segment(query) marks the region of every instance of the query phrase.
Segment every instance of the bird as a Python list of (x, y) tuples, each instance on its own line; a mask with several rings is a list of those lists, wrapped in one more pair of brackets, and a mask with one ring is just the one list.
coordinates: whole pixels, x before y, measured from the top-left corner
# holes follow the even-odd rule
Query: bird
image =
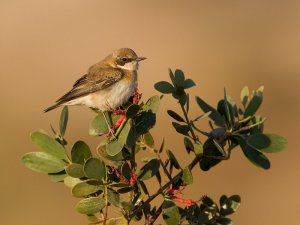
[(99, 62), (93, 65), (88, 69), (86, 74), (79, 78), (73, 85), (72, 89), (65, 94), (55, 102), (55, 104), (45, 109), (44, 112), (50, 111), (60, 106), (79, 105), (84, 105), (91, 108), (96, 109), (102, 112), (115, 110), (127, 102), (137, 89), (137, 73), (139, 66), (139, 62), (146, 59), (146, 57), (138, 57), (136, 53), (130, 48), (119, 48)]

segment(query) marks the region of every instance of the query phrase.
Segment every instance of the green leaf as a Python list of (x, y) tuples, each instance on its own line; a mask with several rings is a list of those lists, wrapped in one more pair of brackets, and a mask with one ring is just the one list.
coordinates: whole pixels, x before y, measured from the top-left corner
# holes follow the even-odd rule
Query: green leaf
[(87, 183), (87, 181), (83, 181), (78, 183), (73, 187), (71, 191), (73, 196), (78, 197), (84, 197), (90, 195), (99, 191), (99, 190), (103, 190), (103, 186), (97, 185), (92, 185)]
[(60, 133), (62, 137), (64, 136), (66, 129), (68, 121), (68, 107), (66, 106), (65, 105), (61, 113), (60, 118)]
[[(117, 218), (113, 218), (106, 220), (106, 225), (128, 225), (128, 224), (127, 220), (123, 217), (119, 217)], [(103, 225), (102, 223), (98, 225)]]
[(85, 142), (81, 141), (77, 141), (73, 146), (71, 151), (71, 155), (72, 161), (73, 163), (77, 163), (83, 165), (86, 160), (92, 157), (92, 154), (89, 147)]
[(140, 186), (145, 194), (149, 196), (149, 193), (147, 187), (143, 181), (139, 181)]
[(184, 144), (187, 151), (189, 153), (192, 151), (194, 151), (194, 146), (192, 142), (188, 137), (184, 137)]
[(242, 89), (241, 94), (240, 98), (241, 96), (241, 101), (245, 109), (247, 105), (249, 100), (249, 90), (248, 86), (246, 86)]
[(189, 168), (187, 167), (183, 169), (182, 177), (181, 177), (184, 183), (188, 185), (189, 185), (193, 183), (193, 177), (191, 172)]
[(255, 148), (260, 150), (268, 147), (271, 143), (271, 141), (267, 135), (260, 133), (256, 133), (252, 135), (247, 138), (247, 143)]
[(176, 69), (175, 72), (175, 78), (176, 86), (180, 87), (184, 87), (184, 84), (185, 78), (184, 74), (182, 70)]
[(180, 169), (181, 168), (175, 156), (172, 152), (171, 150), (167, 150), (166, 152), (168, 156), (168, 158), (169, 158), (171, 163), (173, 164), (176, 169)]
[(64, 183), (65, 185), (70, 188), (73, 188), (76, 184), (81, 182), (82, 181), (78, 178), (75, 178), (68, 176), (66, 178), (65, 176)]
[(216, 221), (216, 225), (233, 225), (232, 220), (230, 218), (222, 217), (221, 218), (217, 218)]
[(122, 194), (130, 192), (133, 190), (133, 187), (129, 186), (130, 187), (124, 187), (117, 190), (118, 193)]
[(101, 181), (106, 177), (106, 167), (103, 161), (97, 158), (91, 158), (87, 160), (84, 165), (84, 172), (87, 178), (95, 179)]
[(100, 220), (101, 222), (100, 218), (99, 218), (96, 216), (92, 214), (88, 214), (86, 215), (89, 222), (97, 224), (100, 224)]
[(93, 214), (98, 212), (104, 208), (105, 206), (105, 202), (104, 198), (99, 196), (100, 197), (90, 197), (82, 200), (76, 204), (76, 207), (75, 207), (78, 212), (82, 214)]
[(155, 175), (158, 172), (160, 165), (159, 161), (156, 159), (152, 159), (142, 167), (139, 171), (137, 175), (137, 178), (142, 181), (149, 179)]
[(121, 195), (117, 192), (111, 189), (107, 189), (108, 202), (117, 207), (121, 207), (120, 196)]
[(225, 120), (219, 112), (200, 98), (201, 97), (196, 96), (196, 101), (200, 108), (206, 113), (211, 112), (209, 115), (210, 118), (219, 126), (225, 126)]
[(89, 129), (89, 134), (92, 136), (98, 136), (105, 133), (109, 132), (108, 126), (104, 117), (103, 113), (104, 113), (110, 125), (112, 125), (116, 123), (116, 122), (120, 117), (120, 115), (116, 116), (115, 116), (110, 112), (101, 112), (94, 118), (90, 124)]
[(157, 83), (154, 86), (155, 89), (160, 92), (166, 94), (173, 93), (175, 91), (174, 88), (169, 82), (165, 81), (161, 81)]
[(112, 141), (106, 144), (106, 151), (108, 155), (113, 157), (119, 154), (122, 150), (124, 146), (124, 143), (120, 142), (117, 138), (117, 140)]
[(162, 152), (164, 148), (164, 140), (163, 138), (159, 151), (157, 152), (161, 153), (162, 153)]
[(128, 137), (131, 129), (131, 119), (130, 119), (126, 121), (124, 126), (118, 136), (117, 139), (107, 143), (106, 148), (107, 154), (111, 156), (114, 156), (121, 152), (124, 146), (127, 142)]
[(145, 143), (147, 145), (153, 148), (154, 146), (154, 140), (150, 132), (148, 132), (143, 135), (143, 140)]
[(176, 83), (175, 77), (171, 69), (169, 69), (169, 76), (171, 80), (173, 85), (174, 85), (175, 87)]
[(135, 104), (131, 104), (133, 105), (130, 105), (126, 112), (126, 118), (134, 118), (139, 111), (140, 110), (140, 106)]
[(102, 158), (113, 161), (122, 161), (128, 159), (130, 157), (130, 153), (129, 153), (125, 151), (121, 151), (116, 155), (112, 156), (108, 155), (106, 148), (107, 148), (107, 141), (104, 141), (99, 144), (97, 148), (97, 152)]
[(185, 89), (192, 88), (190, 87), (196, 86), (195, 82), (194, 81), (190, 79), (186, 79), (184, 82), (183, 87)]
[(223, 204), (221, 206), (220, 213), (224, 216), (230, 215), (231, 214), (235, 212), (236, 212), (239, 207), (241, 203), (241, 199), (239, 195), (233, 195), (225, 200)]
[(167, 200), (166, 199), (163, 203), (162, 208), (163, 206), (162, 211), (164, 222), (168, 225), (175, 225), (180, 224), (180, 216), (178, 208), (174, 202)]
[(269, 139), (271, 143), (270, 144), (270, 145), (264, 148), (259, 148), (260, 151), (267, 153), (275, 153), (280, 151), (287, 147), (288, 142), (286, 138), (283, 137), (276, 134), (266, 134), (266, 135)]
[(161, 97), (157, 95), (155, 95), (148, 99), (144, 106), (143, 105), (143, 110), (146, 111), (151, 111), (152, 113), (156, 113), (158, 110), (160, 103), (160, 101)]
[(270, 167), (270, 163), (267, 157), (262, 153), (255, 148), (250, 145), (248, 145), (245, 139), (240, 136), (233, 136), (236, 138), (240, 145), (242, 149), (244, 154), (248, 159), (250, 161), (255, 165), (256, 165), (264, 169), (269, 169)]
[(190, 127), (187, 125), (182, 125), (178, 123), (174, 122), (172, 122), (172, 124), (176, 131), (179, 133), (187, 136), (189, 131), (190, 131)]
[(194, 146), (193, 149), (194, 147), (194, 151), (196, 155), (196, 156), (201, 157), (202, 157), (203, 153), (203, 147), (202, 143), (201, 143), (198, 141), (192, 145)]
[(250, 101), (246, 109), (245, 108), (244, 117), (245, 118), (249, 116), (251, 116), (255, 114), (259, 108), (263, 100), (263, 92), (259, 90), (258, 90), (254, 92), (254, 95)]
[(214, 144), (218, 150), (222, 155), (223, 156), (227, 155), (226, 154), (226, 152), (225, 151), (215, 139), (213, 139)]
[(84, 177), (83, 165), (79, 164), (73, 163), (69, 165), (66, 169), (66, 173), (70, 176), (75, 178), (79, 178)]
[(90, 124), (89, 130), (89, 134), (92, 136), (98, 136), (100, 134), (108, 132), (108, 128), (107, 124), (103, 115), (103, 113), (99, 113), (92, 121)]
[(30, 169), (36, 172), (51, 173), (56, 173), (61, 171), (65, 169), (66, 164), (65, 162), (44, 152), (29, 152), (31, 153), (27, 153), (22, 157), (22, 161), (25, 166)]
[(62, 172), (54, 173), (48, 173), (48, 177), (49, 177), (51, 181), (56, 182), (60, 182), (64, 181), (64, 180), (67, 176), (66, 172), (64, 171), (60, 171)]
[(138, 114), (135, 123), (135, 127), (137, 135), (141, 135), (146, 133), (155, 125), (156, 121), (156, 114), (152, 113), (154, 112), (149, 111), (145, 112), (145, 111)]
[(197, 117), (193, 120), (195, 122), (203, 119), (207, 117), (211, 114), (211, 111), (210, 111), (206, 113)]
[(31, 133), (31, 139), (34, 144), (41, 150), (46, 153), (58, 159), (63, 159), (68, 160), (68, 157), (63, 146), (53, 139), (46, 134), (39, 131), (34, 131), (36, 132)]
[(170, 116), (174, 119), (180, 122), (185, 122), (183, 118), (175, 112), (171, 110), (167, 110), (168, 115)]

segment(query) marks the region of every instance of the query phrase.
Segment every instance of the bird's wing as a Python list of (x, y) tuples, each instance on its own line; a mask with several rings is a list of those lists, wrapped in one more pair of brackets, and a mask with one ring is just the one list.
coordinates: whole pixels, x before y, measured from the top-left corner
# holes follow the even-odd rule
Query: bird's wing
[(123, 71), (121, 69), (115, 68), (104, 68), (96, 71), (92, 73), (89, 73), (83, 76), (75, 82), (72, 89), (67, 93), (55, 102), (59, 103), (57, 104), (62, 104), (83, 96), (87, 95), (106, 88), (112, 85), (121, 79), (124, 75)]

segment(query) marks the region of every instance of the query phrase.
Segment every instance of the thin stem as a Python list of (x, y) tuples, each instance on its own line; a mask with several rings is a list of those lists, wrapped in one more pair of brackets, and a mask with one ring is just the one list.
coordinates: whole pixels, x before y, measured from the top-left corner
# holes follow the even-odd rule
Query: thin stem
[(188, 116), (187, 112), (184, 107), (183, 104), (180, 104), (182, 110), (185, 118), (186, 120), (187, 125), (190, 127), (190, 131), (193, 139), (195, 143), (196, 142), (200, 140), (199, 139), (197, 135), (195, 133), (192, 125)]

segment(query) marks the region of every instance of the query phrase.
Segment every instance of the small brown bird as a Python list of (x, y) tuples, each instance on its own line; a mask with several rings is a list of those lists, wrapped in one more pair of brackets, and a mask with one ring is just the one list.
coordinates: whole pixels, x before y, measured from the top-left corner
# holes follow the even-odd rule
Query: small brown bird
[(135, 92), (137, 83), (137, 72), (139, 64), (139, 61), (146, 59), (145, 57), (138, 57), (136, 53), (131, 48), (122, 48), (115, 51), (104, 59), (89, 68), (87, 73), (75, 82), (72, 89), (56, 101), (54, 105), (44, 110), (45, 113), (62, 105), (85, 105), (91, 108), (96, 108), (103, 112), (116, 109), (126, 103), (130, 97)]

